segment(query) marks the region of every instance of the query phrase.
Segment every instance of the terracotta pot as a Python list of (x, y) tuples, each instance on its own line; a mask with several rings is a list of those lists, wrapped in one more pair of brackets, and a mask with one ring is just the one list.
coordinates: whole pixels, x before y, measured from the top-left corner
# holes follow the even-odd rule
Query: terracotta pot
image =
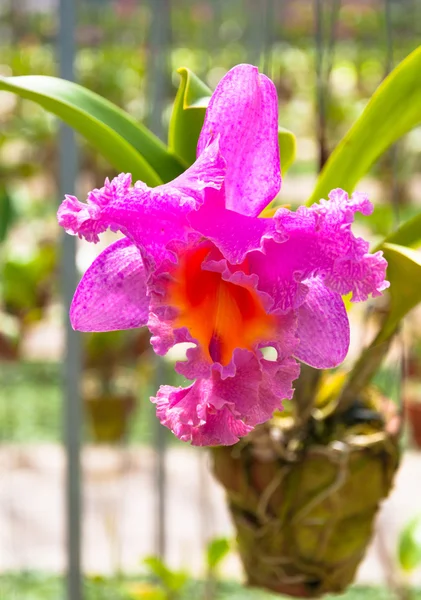
[(407, 417), (410, 424), (412, 435), (413, 440), (417, 447), (421, 449), (421, 402), (415, 401), (405, 401), (405, 408)]
[(113, 396), (93, 397), (85, 398), (85, 407), (88, 419), (90, 423), (91, 434), (95, 442), (100, 443), (117, 443), (122, 441), (126, 435), (127, 431), (128, 421), (136, 406), (136, 397), (127, 395), (125, 396)]

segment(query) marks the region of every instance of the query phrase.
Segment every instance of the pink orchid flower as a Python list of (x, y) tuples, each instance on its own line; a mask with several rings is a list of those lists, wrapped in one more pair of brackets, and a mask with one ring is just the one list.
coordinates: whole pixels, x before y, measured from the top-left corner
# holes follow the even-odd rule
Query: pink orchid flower
[[(152, 189), (137, 181), (132, 187), (130, 175), (122, 174), (89, 194), (86, 204), (68, 195), (58, 211), (59, 222), (68, 232), (95, 243), (103, 230), (121, 231), (125, 236), (101, 253), (84, 275), (75, 294), (70, 313), (73, 328), (83, 331), (107, 331), (148, 326), (152, 334), (151, 342), (156, 353), (162, 356), (177, 343), (188, 342), (195, 344), (187, 352), (187, 360), (176, 363), (176, 371), (195, 382), (186, 388), (162, 385), (154, 399), (159, 420), (181, 439), (196, 445), (231, 445), (267, 419), (293, 395), (292, 382), (300, 375), (297, 359), (317, 368), (331, 368), (344, 361), (349, 345), (349, 323), (341, 295), (353, 292), (352, 301), (366, 300), (369, 294), (377, 296), (389, 285), (385, 280), (386, 262), (380, 252), (368, 255), (368, 243), (350, 232), (355, 211), (370, 215), (373, 207), (365, 195), (355, 192), (351, 198), (339, 188), (329, 193), (330, 200), (294, 211), (279, 207), (273, 218), (259, 218), (261, 211), (277, 196), (281, 183), (278, 141), (278, 102), (274, 84), (251, 65), (238, 65), (223, 78), (211, 98), (197, 148), (197, 161), (184, 173), (171, 182)], [(264, 359), (263, 347), (276, 349), (276, 360)]]

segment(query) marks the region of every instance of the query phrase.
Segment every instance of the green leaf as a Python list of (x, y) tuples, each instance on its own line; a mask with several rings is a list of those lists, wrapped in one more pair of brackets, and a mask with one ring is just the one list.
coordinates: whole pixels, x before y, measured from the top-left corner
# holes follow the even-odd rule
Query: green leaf
[(210, 541), (207, 547), (206, 555), (207, 557), (207, 564), (209, 571), (214, 571), (228, 554), (230, 550), (230, 543), (228, 539), (224, 538), (217, 538)]
[(183, 171), (183, 166), (152, 133), (133, 119), (130, 115), (102, 97), (75, 83), (61, 79), (47, 76), (22, 76), (6, 78), (0, 77), (0, 89), (12, 92), (23, 98), (36, 102), (44, 108), (59, 117), (82, 135), (119, 171), (130, 172), (135, 180), (141, 180), (151, 186), (173, 179)]
[(332, 153), (320, 175), (308, 204), (319, 201), (320, 198), (327, 198), (329, 191), (337, 187), (341, 187), (350, 193), (358, 182), (367, 172), (376, 159), (389, 147), (402, 136), (421, 122), (421, 46), (400, 63), (380, 85), (360, 117)]
[(404, 571), (411, 572), (421, 564), (421, 514), (408, 522), (400, 534), (398, 542), (398, 558), (400, 566)]
[(7, 188), (0, 187), (0, 245), (6, 238), (8, 232), (14, 221), (16, 217), (12, 198), (6, 189)]
[(296, 154), (296, 139), (294, 134), (290, 131), (282, 127), (278, 127), (278, 137), (280, 154), (281, 166), (281, 170), (283, 176), (294, 161)]
[(174, 571), (168, 568), (159, 557), (151, 556), (144, 559), (144, 563), (154, 575), (155, 575), (165, 588), (171, 592), (177, 592), (188, 582), (188, 575), (181, 571)]
[(386, 259), (388, 261), (387, 278), (390, 282), (390, 302), (388, 314), (376, 339), (377, 343), (384, 341), (393, 334), (397, 326), (407, 313), (421, 301), (421, 253), (409, 248), (394, 244), (385, 243), (382, 248)]
[[(348, 408), (359, 394), (365, 389), (380, 366), (389, 348), (392, 339), (401, 321), (421, 300), (421, 253), (401, 245), (384, 243), (379, 247), (383, 250), (385, 258), (388, 262), (387, 277), (390, 283), (390, 287), (388, 291), (390, 300), (388, 310), (377, 335), (370, 345), (363, 350), (351, 371), (337, 401), (337, 413), (342, 412)], [(405, 239), (410, 240), (409, 235)]]
[(407, 247), (418, 247), (421, 243), (421, 213), (420, 213), (402, 224), (394, 231), (388, 235), (376, 249), (376, 250), (381, 249), (385, 243), (390, 243), (400, 245)]
[(186, 68), (180, 68), (177, 72), (181, 75), (180, 85), (174, 103), (169, 128), (169, 135), (168, 142), (170, 150), (173, 152), (185, 162), (186, 166), (190, 166), (196, 159), (196, 147), (203, 124), (206, 110), (212, 92), (193, 72)]

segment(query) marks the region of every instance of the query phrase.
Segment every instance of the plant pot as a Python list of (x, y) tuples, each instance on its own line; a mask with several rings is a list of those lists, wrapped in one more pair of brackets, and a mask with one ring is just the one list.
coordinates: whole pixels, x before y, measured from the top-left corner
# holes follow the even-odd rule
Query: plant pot
[[(330, 422), (311, 419), (305, 432), (301, 429), (291, 434), (291, 418), (279, 416), (268, 423), (260, 426), (245, 440), (232, 447), (213, 448), (214, 474), (226, 489), (230, 512), (237, 532), (239, 550), (249, 584), (294, 597), (317, 597), (327, 593), (341, 593), (352, 581), (372, 535), (374, 518), (381, 500), (388, 495), (399, 460), (398, 439), (396, 428), (396, 412), (385, 418), (371, 407), (360, 413), (367, 421), (358, 420), (356, 424), (345, 415), (340, 418), (334, 414), (329, 417)], [(392, 432), (388, 424), (389, 418), (394, 423)]]
[(19, 358), (19, 345), (18, 340), (9, 338), (11, 336), (7, 336), (0, 332), (0, 360), (11, 361), (17, 361)]
[(415, 444), (418, 448), (421, 448), (421, 402), (407, 400), (405, 403), (405, 409), (407, 418), (410, 424), (411, 431), (413, 440)]
[(136, 406), (136, 398), (130, 395), (120, 396), (110, 396), (92, 397), (85, 398), (85, 406), (87, 417), (89, 421), (92, 438), (97, 443), (106, 443), (111, 444), (120, 442), (126, 437), (129, 420)]

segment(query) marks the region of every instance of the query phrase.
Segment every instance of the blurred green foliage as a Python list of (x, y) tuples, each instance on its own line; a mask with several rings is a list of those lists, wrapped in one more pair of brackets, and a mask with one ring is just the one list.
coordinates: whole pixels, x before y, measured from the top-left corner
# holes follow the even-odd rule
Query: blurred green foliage
[[(161, 560), (155, 556), (149, 556), (142, 561), (152, 576), (157, 579), (157, 580), (162, 587), (161, 590), (164, 594), (163, 600), (176, 600), (181, 598), (182, 591), (189, 580), (189, 574), (184, 571), (178, 571), (171, 569)], [(155, 598), (158, 600), (159, 591), (159, 587)], [(141, 599), (141, 593), (136, 596)]]
[(210, 572), (215, 572), (228, 554), (231, 549), (231, 545), (229, 540), (225, 538), (215, 538), (208, 543), (206, 551), (206, 560), (209, 573)]
[[(62, 400), (60, 364), (34, 362), (22, 362), (18, 363), (2, 363), (7, 368), (0, 368), (0, 442), (34, 443), (42, 441), (60, 443), (62, 438)], [(131, 418), (127, 440), (129, 444), (152, 444), (156, 421), (154, 405), (148, 400), (156, 391), (152, 377), (150, 362), (145, 360), (136, 366), (136, 374), (138, 383), (137, 396), (137, 407)], [(168, 368), (168, 382), (174, 385), (181, 385), (180, 377)], [(182, 444), (165, 428), (164, 434), (171, 445)]]
[(421, 515), (417, 515), (408, 522), (401, 532), (398, 542), (398, 559), (400, 567), (407, 573), (412, 573), (415, 569), (421, 565)]
[(40, 311), (50, 299), (57, 279), (57, 253), (55, 245), (50, 243), (38, 246), (34, 254), (23, 260), (11, 259), (5, 261), (3, 268), (3, 300), (6, 311), (15, 315), (31, 319), (31, 312), (36, 319), (36, 313)]
[[(17, 597), (21, 600), (62, 600), (64, 592), (64, 582), (60, 577), (29, 572), (16, 574), (5, 574), (0, 576), (0, 597), (12, 600)], [(134, 596), (127, 590), (134, 589), (135, 579), (110, 578), (98, 576), (84, 579), (84, 592), (86, 600), (133, 600)], [(258, 589), (246, 588), (237, 582), (218, 582), (215, 600), (286, 600), (286, 596), (274, 595)], [(334, 600), (338, 597), (342, 600), (393, 600), (392, 592), (386, 588), (353, 586), (346, 593), (339, 596), (326, 595), (324, 600)], [(180, 600), (200, 600), (204, 597), (205, 587), (205, 582), (197, 581), (191, 581), (180, 596)], [(143, 596), (138, 596), (143, 600), (156, 600), (147, 594), (149, 580), (144, 579)], [(421, 590), (413, 590), (413, 600), (421, 600)]]

